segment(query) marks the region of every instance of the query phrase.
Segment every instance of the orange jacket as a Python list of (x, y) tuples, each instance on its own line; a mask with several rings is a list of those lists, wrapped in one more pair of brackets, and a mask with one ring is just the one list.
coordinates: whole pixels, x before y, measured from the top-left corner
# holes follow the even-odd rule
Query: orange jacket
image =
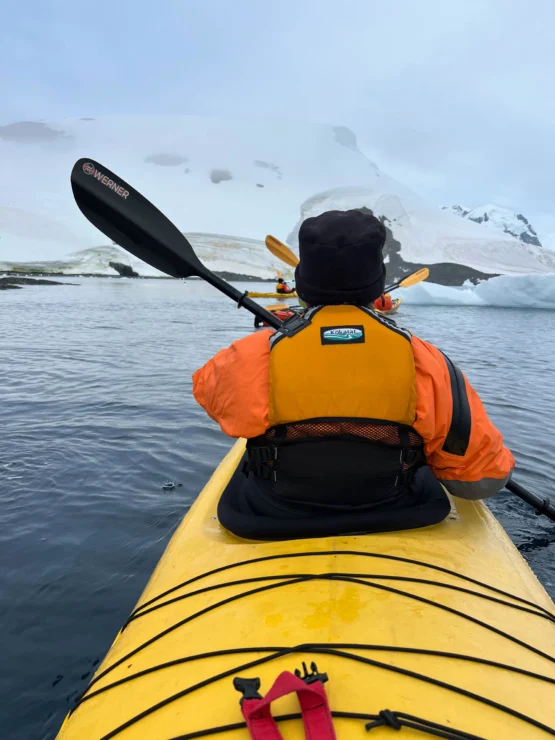
[(295, 291), (291, 288), (289, 286), (285, 281), (282, 281), (277, 283), (276, 288), (276, 292), (289, 293), (291, 293)]
[(390, 310), (393, 304), (392, 300), (389, 294), (383, 294), (373, 302), (373, 307), (379, 310)]
[[(432, 345), (413, 336), (411, 340), (415, 363), (417, 401), (416, 416), (412, 427), (423, 437), (427, 462), (435, 475), (453, 495), (469, 499), (479, 499), (493, 495), (505, 485), (514, 466), (514, 459), (510, 451), (504, 446), (501, 434), (491, 422), (479, 397), (466, 379), (464, 379), (471, 415), (470, 440), (465, 454), (461, 456), (446, 452), (442, 449), (451, 425), (453, 406), (449, 368), (443, 354)], [(274, 330), (263, 330), (236, 341), (228, 348), (220, 351), (193, 375), (193, 392), (197, 401), (228, 436), (251, 438), (262, 434), (270, 426), (268, 421), (270, 392), (269, 383), (270, 348), (269, 339)], [(294, 384), (294, 372), (290, 380)]]

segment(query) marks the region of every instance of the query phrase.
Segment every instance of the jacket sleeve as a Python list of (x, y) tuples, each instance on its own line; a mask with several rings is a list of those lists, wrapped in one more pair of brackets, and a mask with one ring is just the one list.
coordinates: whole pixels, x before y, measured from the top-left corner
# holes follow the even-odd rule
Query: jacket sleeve
[(467, 499), (482, 499), (493, 495), (503, 488), (509, 479), (514, 467), (514, 459), (511, 453), (503, 444), (503, 437), (490, 420), (478, 395), (460, 370), (437, 348), (413, 336), (412, 343), (415, 361), (417, 401), (415, 429), (424, 439), (427, 462), (434, 474), (453, 495)]
[(201, 368), (193, 374), (193, 391), (194, 397), (212, 419), (218, 422), (223, 432), (231, 437), (254, 437), (263, 433), (268, 427), (269, 401), (269, 367), (271, 330), (262, 330), (236, 341), (229, 347), (220, 351)]

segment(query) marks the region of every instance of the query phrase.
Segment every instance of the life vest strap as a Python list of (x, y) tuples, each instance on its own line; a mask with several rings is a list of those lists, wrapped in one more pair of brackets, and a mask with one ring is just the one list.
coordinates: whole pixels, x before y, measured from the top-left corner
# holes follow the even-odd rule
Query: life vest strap
[[(337, 740), (326, 693), (320, 675), (316, 673), (312, 676), (305, 673), (305, 679), (286, 670), (279, 675), (265, 697), (261, 698), (258, 692), (245, 694), (245, 681), (253, 681), (248, 679), (234, 679), (234, 686), (244, 694), (241, 700), (241, 709), (252, 740), (282, 740), (282, 736), (271, 713), (272, 702), (292, 693), (297, 695), (301, 710), (306, 740)], [(259, 679), (254, 679), (259, 686)]]
[(338, 476), (343, 481), (346, 474), (353, 483), (357, 480), (366, 481), (376, 478), (384, 480), (390, 479), (392, 484), (407, 486), (418, 468), (425, 463), (423, 440), (412, 428), (398, 423), (379, 420), (353, 419), (335, 419), (314, 419), (288, 424), (282, 424), (268, 429), (264, 435), (248, 440), (247, 447), (248, 459), (245, 472), (251, 472), (260, 479), (274, 481), (285, 480), (322, 479), (330, 482)]

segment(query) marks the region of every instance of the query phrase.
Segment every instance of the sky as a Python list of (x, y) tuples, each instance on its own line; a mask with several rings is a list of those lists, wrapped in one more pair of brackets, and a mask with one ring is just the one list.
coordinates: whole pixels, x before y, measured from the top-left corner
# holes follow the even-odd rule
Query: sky
[(2, 0), (0, 7), (0, 125), (18, 121), (118, 114), (189, 114), (278, 117), (349, 126), (356, 134), (360, 146), (383, 170), (437, 204), (461, 203), (469, 208), (491, 202), (525, 213), (539, 232), (555, 231), (555, 4), (552, 0), (465, 0), (457, 3), (441, 0), (165, 0)]

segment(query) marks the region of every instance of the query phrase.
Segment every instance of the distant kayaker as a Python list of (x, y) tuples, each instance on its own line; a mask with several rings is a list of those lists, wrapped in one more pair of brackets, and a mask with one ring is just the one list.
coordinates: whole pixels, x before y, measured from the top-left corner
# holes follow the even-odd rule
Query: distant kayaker
[(373, 307), (379, 310), (384, 311), (389, 311), (393, 306), (393, 302), (391, 298), (390, 294), (383, 294), (372, 303)]
[(243, 471), (232, 478), (234, 497), (230, 505), (228, 496), (219, 517), (224, 526), (244, 536), (256, 536), (256, 525), (242, 526), (240, 520), (274, 517), (288, 521), (296, 533), (301, 518), (310, 532), (315, 517), (336, 517), (341, 531), (381, 531), (434, 524), (446, 517), (450, 509), (439, 480), (452, 495), (467, 499), (482, 499), (496, 494), (508, 480), (515, 462), (471, 385), (454, 363), (437, 349), (369, 308), (383, 293), (386, 274), (382, 251), (387, 231), (377, 218), (358, 211), (331, 211), (304, 221), (299, 232), (300, 262), (295, 272), (297, 293), (306, 304), (305, 321), (292, 337), (269, 329), (244, 337), (214, 356), (192, 376), (195, 399), (230, 437), (247, 437), (247, 456)]
[(282, 278), (278, 278), (278, 281), (276, 287), (276, 293), (283, 294), (287, 294), (295, 292), (295, 289), (290, 287), (286, 281)]

